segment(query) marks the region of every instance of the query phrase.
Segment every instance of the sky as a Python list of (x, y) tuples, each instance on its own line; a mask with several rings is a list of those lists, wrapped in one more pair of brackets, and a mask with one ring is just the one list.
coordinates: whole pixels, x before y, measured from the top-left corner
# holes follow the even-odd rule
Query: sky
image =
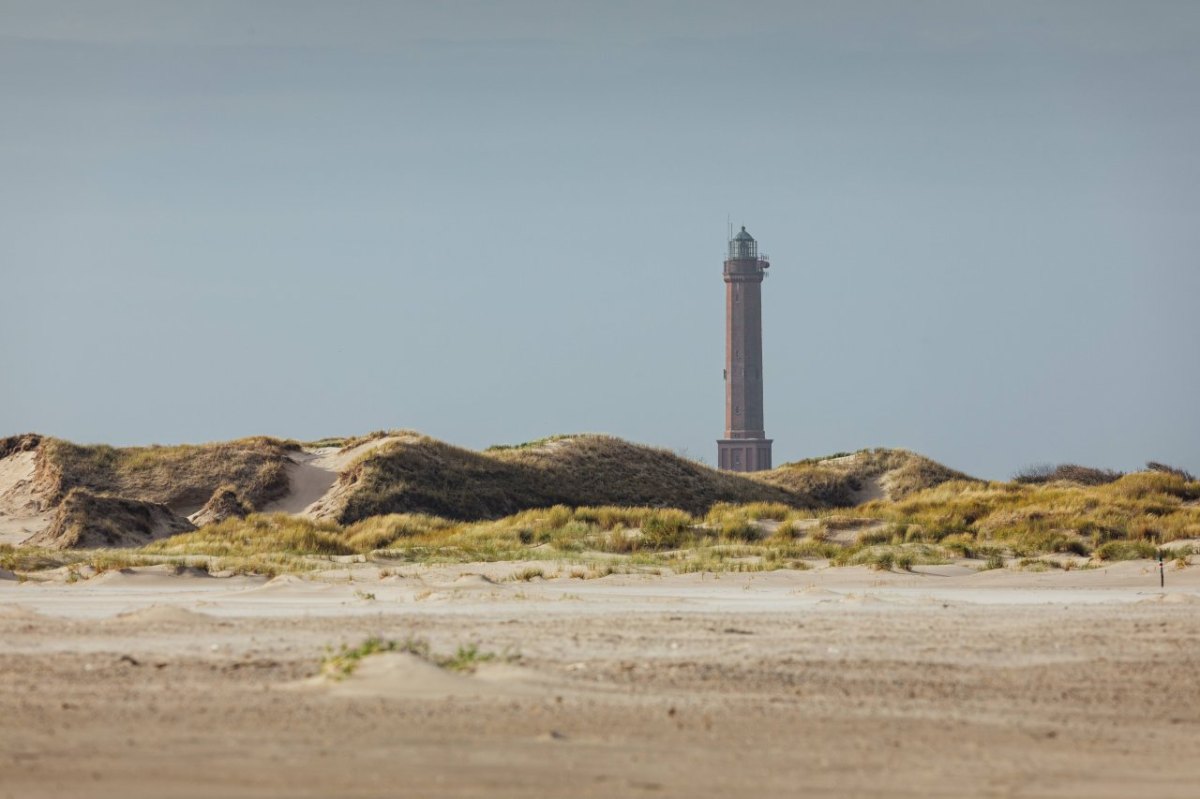
[(773, 262), (763, 289), (766, 427), (778, 462), (873, 446), (906, 447), (978, 476), (1003, 479), (1032, 464), (1068, 462), (1131, 470), (1152, 459), (1200, 470), (1200, 2), (1152, 0), (709, 2), (705, 0), (315, 2), (311, 0), (0, 0), (0, 436), (31, 430), (84, 442), (132, 444), (212, 441), (257, 434), (305, 439), (407, 427), (471, 448), (573, 432), (606, 432), (713, 462), (723, 423), (724, 289), (721, 274), (728, 222), (747, 227)]

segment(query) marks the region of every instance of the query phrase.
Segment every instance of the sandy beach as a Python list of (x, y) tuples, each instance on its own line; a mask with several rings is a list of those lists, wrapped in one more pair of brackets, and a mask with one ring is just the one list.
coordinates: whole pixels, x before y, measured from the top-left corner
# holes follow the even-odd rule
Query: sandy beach
[[(244, 796), (1106, 796), (1194, 796), (1200, 717), (1196, 672), (1200, 638), (1200, 569), (1168, 570), (1166, 591), (1158, 588), (1157, 565), (1143, 561), (1069, 572), (976, 571), (961, 565), (918, 567), (911, 574), (840, 568), (746, 574), (616, 575), (583, 581), (546, 567), (548, 579), (512, 580), (531, 564), (497, 563), (434, 567), (351, 563), (309, 577), (212, 577), (158, 566), (107, 573), (77, 582), (0, 580), (0, 775), (0, 796), (195, 797)], [(495, 657), (470, 674), (449, 672), (403, 652), (372, 655), (344, 680), (319, 675), (326, 654), (374, 638), (424, 641), (435, 654), (472, 646)]]

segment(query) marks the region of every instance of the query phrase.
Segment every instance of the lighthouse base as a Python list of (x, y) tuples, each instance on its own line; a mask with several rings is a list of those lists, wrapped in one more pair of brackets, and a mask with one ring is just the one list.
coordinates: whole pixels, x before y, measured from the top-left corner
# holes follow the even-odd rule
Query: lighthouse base
[(723, 470), (745, 472), (768, 470), (772, 468), (771, 446), (774, 440), (766, 439), (719, 439), (718, 444), (718, 456), (717, 467)]

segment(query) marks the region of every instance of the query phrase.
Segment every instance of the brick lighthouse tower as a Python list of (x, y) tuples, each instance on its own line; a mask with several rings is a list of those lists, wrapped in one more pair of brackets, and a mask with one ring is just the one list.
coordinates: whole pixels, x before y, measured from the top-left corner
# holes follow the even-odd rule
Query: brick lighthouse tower
[(763, 405), (763, 375), (761, 286), (769, 264), (768, 257), (759, 254), (757, 243), (744, 227), (728, 242), (728, 256), (724, 264), (724, 280), (726, 284), (725, 425), (724, 438), (718, 440), (718, 468), (733, 471), (757, 471), (771, 468), (771, 440), (765, 437)]

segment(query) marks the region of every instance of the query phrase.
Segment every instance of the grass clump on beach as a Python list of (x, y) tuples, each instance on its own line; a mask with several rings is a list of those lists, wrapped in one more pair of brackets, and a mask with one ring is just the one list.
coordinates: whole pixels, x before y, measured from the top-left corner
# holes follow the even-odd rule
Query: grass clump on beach
[(344, 644), (337, 650), (330, 650), (322, 662), (320, 670), (322, 674), (339, 681), (352, 674), (357, 668), (362, 660), (372, 655), (388, 652), (407, 652), (429, 660), (429, 644), (422, 639), (408, 639), (402, 642), (374, 637), (370, 637), (354, 648)]
[(339, 681), (351, 675), (365, 659), (373, 655), (388, 653), (408, 653), (446, 670), (470, 674), (481, 664), (498, 659), (495, 653), (482, 651), (476, 643), (461, 644), (452, 655), (440, 656), (434, 654), (428, 641), (418, 638), (409, 638), (402, 641), (388, 640), (378, 637), (370, 637), (357, 646), (351, 647), (345, 644), (336, 650), (330, 649), (320, 665), (320, 674)]

